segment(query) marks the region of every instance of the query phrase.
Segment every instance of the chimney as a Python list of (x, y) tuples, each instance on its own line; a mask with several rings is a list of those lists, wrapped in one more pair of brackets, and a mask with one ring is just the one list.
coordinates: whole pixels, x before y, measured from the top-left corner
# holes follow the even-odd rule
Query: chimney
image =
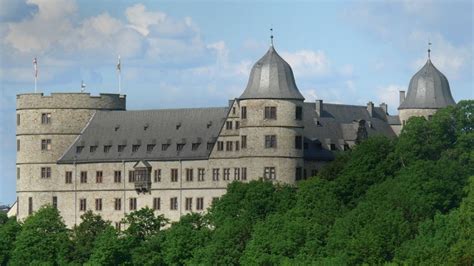
[(316, 104), (315, 111), (317, 112), (318, 116), (322, 116), (323, 108), (323, 100), (316, 100)]
[(380, 108), (382, 108), (384, 112), (384, 114), (388, 114), (388, 107), (386, 103), (381, 103), (380, 106)]
[(405, 91), (399, 91), (399, 103), (400, 105), (404, 102), (405, 98)]
[(367, 103), (367, 110), (369, 114), (370, 117), (373, 117), (373, 112), (374, 106), (373, 101), (372, 103), (371, 101)]

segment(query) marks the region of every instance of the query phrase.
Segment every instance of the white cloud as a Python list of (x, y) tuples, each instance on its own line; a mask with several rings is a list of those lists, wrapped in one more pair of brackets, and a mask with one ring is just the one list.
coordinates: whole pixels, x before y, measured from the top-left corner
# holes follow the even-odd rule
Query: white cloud
[(330, 70), (330, 63), (326, 56), (324, 52), (320, 50), (316, 51), (308, 50), (300, 50), (292, 53), (290, 52), (282, 52), (281, 54), (284, 59), (289, 63), (293, 70), (296, 76), (306, 77), (307, 76), (320, 76), (327, 75)]
[[(425, 40), (430, 40), (433, 44), (431, 50), (431, 60), (436, 67), (446, 75), (447, 75), (448, 79), (455, 79), (459, 77), (461, 73), (469, 68), (469, 64), (472, 64), (472, 46), (471, 48), (464, 46), (457, 46), (448, 41), (439, 33), (433, 33), (418, 31), (413, 31), (409, 37), (410, 41), (417, 43), (422, 43), (427, 41)], [(417, 59), (412, 63), (412, 68), (416, 70), (420, 69), (425, 63), (427, 59), (426, 54), (424, 56)]]
[(164, 22), (166, 18), (166, 14), (158, 11), (154, 12), (147, 11), (145, 6), (142, 4), (137, 4), (133, 6), (126, 9), (125, 13), (127, 18), (130, 23), (130, 27), (136, 30), (146, 37), (149, 33), (149, 26), (154, 25)]
[(383, 102), (387, 104), (392, 113), (394, 113), (397, 108), (398, 108), (399, 104), (399, 91), (403, 90), (406, 91), (406, 86), (403, 86), (394, 84), (390, 84), (390, 85), (378, 87), (376, 90), (377, 100), (381, 103)]

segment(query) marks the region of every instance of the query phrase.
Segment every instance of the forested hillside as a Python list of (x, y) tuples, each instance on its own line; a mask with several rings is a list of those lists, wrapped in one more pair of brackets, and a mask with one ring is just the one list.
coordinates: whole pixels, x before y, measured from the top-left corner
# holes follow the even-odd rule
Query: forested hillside
[(193, 214), (182, 217), (180, 221), (165, 227), (167, 220), (161, 216), (155, 216), (151, 209), (143, 209), (128, 215), (123, 221), (128, 228), (120, 233), (98, 215), (88, 212), (83, 215), (83, 222), (72, 230), (67, 230), (57, 210), (45, 206), (20, 224), (13, 218), (0, 217), (0, 263), (12, 265), (38, 264), (141, 265), (258, 265), (289, 264), (345, 265), (393, 263), (415, 265), (472, 265), (474, 261), (474, 101), (462, 101), (456, 106), (441, 110), (429, 120), (414, 118), (409, 120), (399, 138), (372, 137), (339, 156), (316, 176), (294, 186), (273, 184), (265, 181), (235, 182), (229, 185), (227, 193), (213, 204), (206, 215)]

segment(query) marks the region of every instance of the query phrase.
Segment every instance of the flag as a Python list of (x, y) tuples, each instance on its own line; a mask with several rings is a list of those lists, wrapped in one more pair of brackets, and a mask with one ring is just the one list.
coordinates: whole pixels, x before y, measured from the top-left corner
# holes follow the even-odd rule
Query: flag
[(118, 62), (116, 68), (119, 73), (121, 70), (121, 65), (120, 54), (118, 57)]
[(36, 56), (33, 60), (33, 64), (35, 73), (35, 78), (39, 77), (38, 76), (38, 68), (37, 64), (37, 60)]

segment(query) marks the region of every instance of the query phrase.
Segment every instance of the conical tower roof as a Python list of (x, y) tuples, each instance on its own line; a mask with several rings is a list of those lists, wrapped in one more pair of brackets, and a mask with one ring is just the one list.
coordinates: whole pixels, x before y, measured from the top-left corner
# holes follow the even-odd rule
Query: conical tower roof
[(428, 60), (421, 70), (420, 70), (411, 78), (406, 98), (400, 105), (398, 109), (437, 109), (456, 104), (451, 94), (449, 83), (445, 75), (438, 70), (432, 63), (430, 59)]
[(290, 66), (275, 50), (272, 45), (267, 52), (252, 68), (247, 87), (239, 99), (287, 99), (304, 100), (304, 98), (297, 88), (292, 70)]

